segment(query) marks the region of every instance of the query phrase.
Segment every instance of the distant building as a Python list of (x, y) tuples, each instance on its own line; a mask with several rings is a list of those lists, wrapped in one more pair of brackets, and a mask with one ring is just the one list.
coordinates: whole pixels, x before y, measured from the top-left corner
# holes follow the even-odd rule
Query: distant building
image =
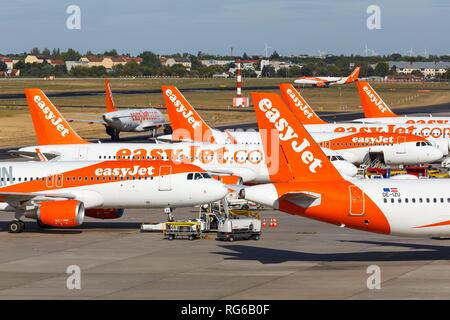
[(73, 67), (89, 67), (89, 63), (86, 61), (66, 61), (65, 63), (67, 71), (70, 72)]
[(135, 62), (139, 65), (142, 61), (142, 58), (138, 57), (119, 56), (115, 57), (109, 56), (100, 57), (96, 56), (87, 56), (80, 58), (79, 62), (87, 64), (83, 66), (92, 67), (103, 67), (106, 69), (111, 69), (118, 65), (124, 65), (130, 62)]
[(420, 71), (426, 77), (432, 78), (438, 76), (445, 74), (450, 67), (450, 62), (445, 62), (441, 61), (437, 62), (418, 62), (396, 61), (388, 62), (390, 69), (395, 68), (397, 73), (406, 75), (410, 74), (414, 71)]
[(225, 66), (227, 65), (236, 62), (233, 60), (222, 60), (211, 59), (207, 60), (201, 60), (201, 64), (207, 67), (214, 66)]
[(25, 63), (29, 64), (36, 63), (40, 64), (45, 62), (50, 63), (51, 61), (49, 57), (42, 55), (27, 55), (24, 61)]
[(61, 66), (65, 64), (63, 60), (55, 59), (54, 59), (50, 61), (50, 64), (53, 66)]
[(295, 66), (301, 68), (302, 66), (298, 64), (295, 64), (289, 61), (285, 61), (267, 60), (263, 59), (260, 63), (260, 67), (261, 71), (265, 66), (270, 66), (274, 68), (275, 72), (276, 72), (281, 69), (290, 69), (290, 68)]
[(165, 58), (167, 57), (161, 57), (160, 59), (161, 65), (168, 67), (171, 67), (175, 65), (181, 65), (187, 69), (188, 70), (190, 70), (192, 66), (192, 64), (188, 58), (180, 57), (171, 57)]

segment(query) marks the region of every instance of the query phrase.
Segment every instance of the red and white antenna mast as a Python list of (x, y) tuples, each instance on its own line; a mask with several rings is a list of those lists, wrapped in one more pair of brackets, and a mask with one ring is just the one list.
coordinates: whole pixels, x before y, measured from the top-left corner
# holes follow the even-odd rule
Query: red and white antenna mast
[(233, 107), (248, 107), (249, 103), (248, 98), (242, 96), (242, 84), (241, 65), (241, 61), (237, 59), (236, 64), (236, 95), (233, 99)]

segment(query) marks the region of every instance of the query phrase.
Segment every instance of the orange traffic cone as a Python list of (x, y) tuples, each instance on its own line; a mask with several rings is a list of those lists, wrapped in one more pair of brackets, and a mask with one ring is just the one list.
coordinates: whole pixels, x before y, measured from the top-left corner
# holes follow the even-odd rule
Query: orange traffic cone
[(276, 218), (272, 219), (274, 220), (273, 222), (273, 226), (275, 229), (278, 225), (277, 220)]
[(263, 218), (262, 224), (262, 228), (265, 228), (267, 225), (266, 218)]

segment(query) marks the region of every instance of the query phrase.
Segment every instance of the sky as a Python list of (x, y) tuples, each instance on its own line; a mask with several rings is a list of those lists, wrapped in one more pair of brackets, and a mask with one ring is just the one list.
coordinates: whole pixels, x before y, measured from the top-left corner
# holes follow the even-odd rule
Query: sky
[[(199, 51), (214, 54), (229, 54), (232, 46), (235, 55), (250, 54), (263, 55), (266, 42), (269, 55), (274, 50), (283, 55), (311, 54), (316, 56), (319, 52), (334, 54), (365, 54), (366, 45), (370, 53), (387, 54), (395, 52), (407, 55), (412, 48), (413, 54), (450, 54), (448, 35), (450, 28), (450, 1), (446, 0), (315, 0), (219, 0), (127, 0), (0, 0), (0, 54), (27, 52), (32, 48), (74, 48), (82, 52), (102, 52), (115, 48), (118, 52), (136, 54), (148, 50), (161, 54), (190, 52), (195, 54)], [(67, 29), (66, 22), (70, 15), (66, 11), (71, 4), (80, 7), (80, 29)], [(366, 25), (373, 12), (367, 14), (367, 8), (375, 4), (380, 10), (380, 28), (370, 29)]]

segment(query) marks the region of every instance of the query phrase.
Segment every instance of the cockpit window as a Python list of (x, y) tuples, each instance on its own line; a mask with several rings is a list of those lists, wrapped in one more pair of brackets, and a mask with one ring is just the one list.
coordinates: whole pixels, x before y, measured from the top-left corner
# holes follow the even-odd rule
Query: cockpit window
[(195, 173), (195, 178), (193, 179), (198, 180), (203, 178), (201, 174), (199, 173)]
[(211, 176), (207, 173), (202, 173), (203, 178), (207, 179), (211, 179)]
[(193, 180), (193, 175), (195, 174), (191, 173), (188, 173), (187, 178), (187, 180)]

